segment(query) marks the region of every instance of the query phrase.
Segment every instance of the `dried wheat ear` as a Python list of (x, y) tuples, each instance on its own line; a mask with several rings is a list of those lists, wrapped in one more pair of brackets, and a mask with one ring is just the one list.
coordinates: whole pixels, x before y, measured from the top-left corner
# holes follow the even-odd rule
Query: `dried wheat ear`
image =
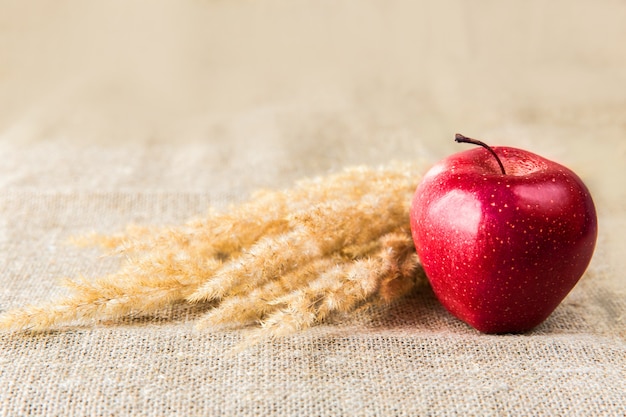
[(124, 233), (112, 236), (91, 236), (87, 241), (108, 250), (111, 256), (120, 256), (123, 262), (116, 273), (90, 280), (82, 278), (64, 281), (71, 292), (67, 298), (39, 306), (31, 306), (3, 313), (0, 317), (0, 329), (39, 331), (65, 326), (82, 325), (151, 313), (176, 303), (196, 303), (207, 301), (207, 310), (197, 323), (198, 328), (253, 326), (256, 336), (280, 336), (316, 325), (334, 314), (349, 312), (361, 307), (396, 300), (424, 282), (409, 231), (409, 204), (420, 176), (416, 165), (394, 164), (376, 169), (361, 167), (347, 169), (339, 173), (302, 181), (286, 191), (260, 191), (248, 201), (221, 212), (211, 212), (204, 217), (178, 227), (160, 228), (129, 227)]

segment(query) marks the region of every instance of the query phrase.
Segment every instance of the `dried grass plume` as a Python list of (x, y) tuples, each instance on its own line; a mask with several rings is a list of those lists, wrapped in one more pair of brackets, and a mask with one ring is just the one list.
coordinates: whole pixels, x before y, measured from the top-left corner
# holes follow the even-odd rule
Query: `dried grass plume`
[(424, 281), (410, 235), (408, 214), (411, 197), (421, 176), (415, 165), (393, 164), (382, 168), (355, 167), (331, 175), (302, 181), (286, 191), (259, 191), (249, 200), (222, 212), (212, 211), (202, 218), (177, 227), (160, 228), (130, 227), (122, 234), (111, 236), (92, 236), (80, 239), (77, 243), (99, 245), (113, 256), (122, 256), (122, 265), (116, 273), (93, 279), (78, 278), (64, 281), (71, 292), (67, 298), (41, 305), (31, 306), (3, 313), (0, 317), (0, 329), (37, 331), (148, 314), (173, 304), (207, 302), (207, 310), (197, 323), (199, 329), (252, 326), (255, 337), (284, 335), (318, 324), (334, 314), (349, 312), (361, 307), (396, 300)]

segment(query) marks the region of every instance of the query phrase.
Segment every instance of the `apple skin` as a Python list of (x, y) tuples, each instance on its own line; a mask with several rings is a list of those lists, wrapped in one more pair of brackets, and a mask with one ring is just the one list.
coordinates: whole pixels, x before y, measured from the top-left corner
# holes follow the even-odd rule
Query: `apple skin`
[(597, 220), (595, 207), (588, 189), (574, 172), (559, 164), (527, 151), (508, 147), (492, 147), (507, 171), (503, 175), (495, 157), (485, 148), (475, 148), (452, 155), (432, 167), (417, 188), (411, 204), (410, 217), (412, 236), (422, 265), (435, 294), (444, 307), (456, 317), (483, 333), (518, 333), (530, 330), (545, 320), (578, 282), (591, 260), (597, 236)]

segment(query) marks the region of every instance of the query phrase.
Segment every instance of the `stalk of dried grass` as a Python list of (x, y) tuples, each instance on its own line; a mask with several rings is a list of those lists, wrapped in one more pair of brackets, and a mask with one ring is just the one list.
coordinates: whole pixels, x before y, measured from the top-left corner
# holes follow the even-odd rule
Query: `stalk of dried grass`
[(347, 169), (337, 174), (302, 181), (286, 191), (259, 191), (248, 201), (234, 206), (223, 212), (211, 211), (204, 217), (176, 227), (156, 228), (132, 226), (120, 234), (109, 236), (96, 235), (77, 240), (77, 244), (94, 244), (108, 250), (110, 255), (122, 256), (123, 262), (118, 272), (92, 280), (82, 278), (64, 281), (71, 293), (68, 297), (56, 302), (9, 311), (0, 315), (0, 328), (15, 330), (43, 330), (67, 324), (84, 323), (121, 318), (136, 314), (147, 314), (178, 302), (220, 301), (216, 307), (205, 314), (197, 323), (200, 328), (260, 324), (257, 335), (281, 335), (319, 323), (332, 314), (351, 311), (364, 304), (393, 301), (413, 289), (417, 281), (417, 259), (408, 228), (408, 211), (411, 197), (420, 177), (416, 165), (393, 164), (379, 169), (360, 167)]

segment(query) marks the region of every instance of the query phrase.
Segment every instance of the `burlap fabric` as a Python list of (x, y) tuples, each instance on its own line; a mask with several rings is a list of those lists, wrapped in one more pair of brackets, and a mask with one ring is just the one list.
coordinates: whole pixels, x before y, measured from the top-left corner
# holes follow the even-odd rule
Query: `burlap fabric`
[(23, 2), (1, 0), (0, 13), (0, 310), (48, 300), (62, 294), (56, 278), (79, 275), (96, 276), (114, 270), (117, 262), (65, 244), (69, 237), (94, 231), (115, 233), (129, 224), (176, 224), (203, 214), (210, 205), (223, 208), (259, 187), (286, 187), (299, 177), (323, 174), (353, 164), (381, 164), (394, 159), (434, 161), (460, 148), (451, 141), (456, 130), (494, 143), (529, 149), (574, 168), (590, 186), (599, 211), (600, 232), (596, 255), (582, 281), (544, 324), (525, 335), (485, 336), (449, 316), (427, 289), (389, 307), (340, 319), (294, 336), (270, 341), (236, 354), (230, 350), (246, 335), (244, 331), (199, 332), (192, 326), (200, 311), (177, 306), (149, 318), (32, 336), (0, 334), (0, 415), (107, 415), (376, 416), (452, 415), (621, 416), (626, 414), (626, 293), (623, 288), (626, 192), (623, 185), (626, 157), (626, 3), (613, 1), (430, 2), (417, 1), (245, 1)]

